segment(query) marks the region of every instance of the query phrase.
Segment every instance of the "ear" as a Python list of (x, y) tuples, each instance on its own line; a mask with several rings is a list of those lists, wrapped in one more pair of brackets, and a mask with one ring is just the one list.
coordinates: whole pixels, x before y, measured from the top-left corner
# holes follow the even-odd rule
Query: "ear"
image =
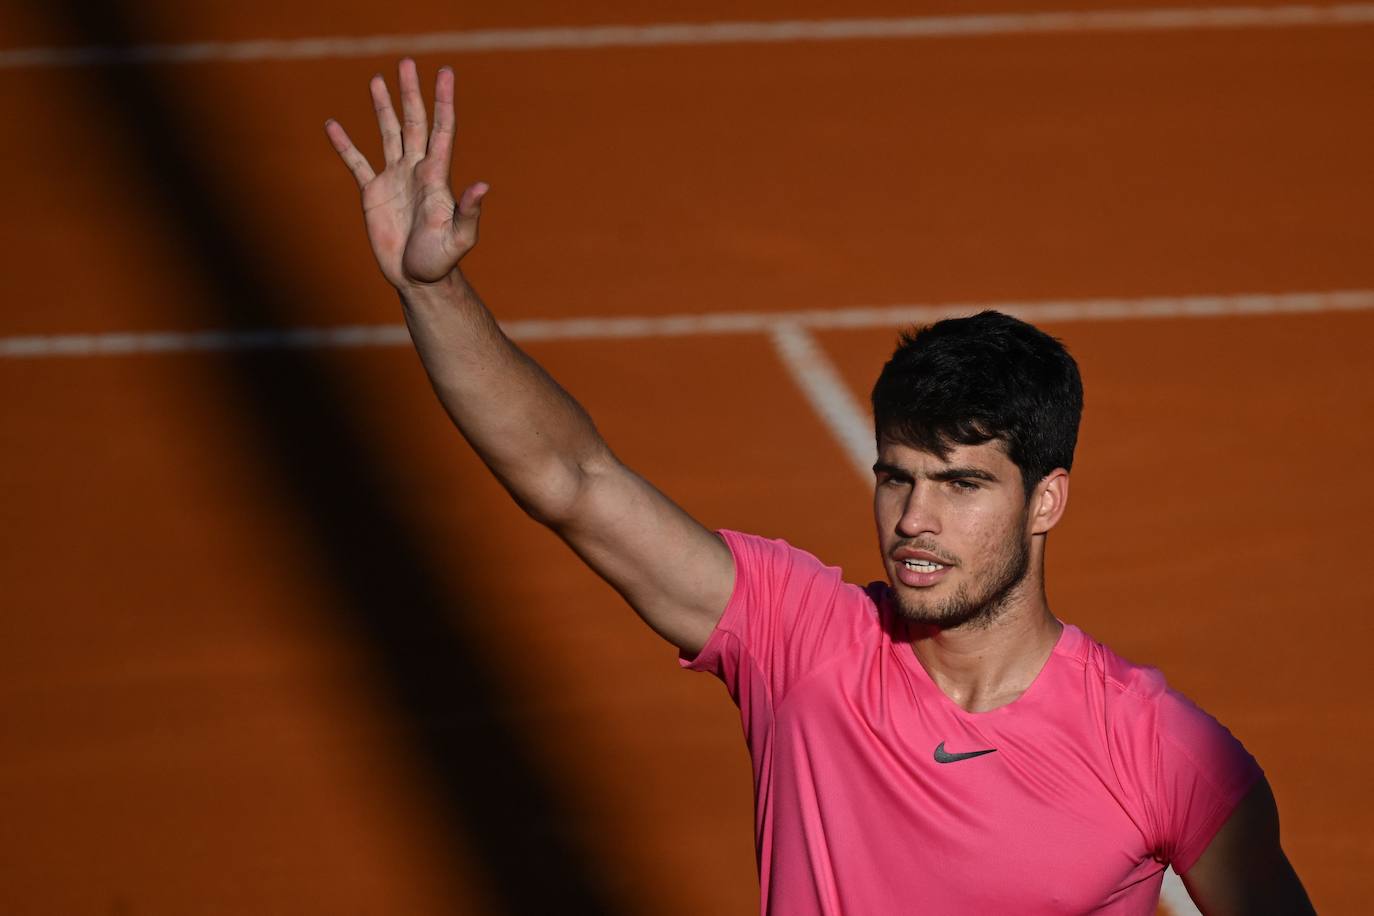
[(1066, 509), (1069, 493), (1069, 473), (1060, 467), (1051, 472), (1037, 484), (1031, 495), (1028, 515), (1031, 534), (1045, 534), (1056, 525)]

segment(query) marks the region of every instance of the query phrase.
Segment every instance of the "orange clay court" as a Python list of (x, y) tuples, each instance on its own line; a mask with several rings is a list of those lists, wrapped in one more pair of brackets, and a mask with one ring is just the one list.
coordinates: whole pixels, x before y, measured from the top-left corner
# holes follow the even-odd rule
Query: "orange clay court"
[[(730, 699), (714, 680), (677, 671), (674, 655), (551, 535), (523, 517), (450, 426), (398, 326), (401, 313), (368, 252), (353, 184), (320, 130), (331, 115), (377, 156), (367, 78), (413, 52), (427, 86), (442, 62), (458, 71), (456, 183), (489, 180), (480, 244), (464, 267), (495, 312), (590, 411), (616, 452), (704, 522), (788, 538), (863, 582), (880, 576), (865, 478), (805, 380), (830, 371), (845, 404), (862, 406), (898, 324), (810, 317), (799, 328), (817, 360), (801, 369), (778, 344), (777, 316), (881, 307), (1061, 303), (1042, 324), (1079, 358), (1088, 395), (1070, 510), (1049, 551), (1051, 607), (1128, 658), (1152, 664), (1238, 735), (1263, 764), (1281, 805), (1285, 848), (1321, 913), (1364, 913), (1374, 906), (1374, 796), (1370, 796), (1374, 405), (1374, 118), (1374, 11), (1355, 3), (1336, 21), (1143, 24), (1045, 30), (1006, 16), (968, 34), (717, 41), (669, 44), (463, 48), (420, 43), (441, 33), (683, 23), (894, 19), (1103, 9), (1087, 2), (856, 3), (548, 4), (140, 2), (88, 5), (71, 1), (0, 9), (0, 122), (6, 124), (0, 382), (0, 912), (17, 914), (464, 913), (748, 914), (757, 908), (748, 760)], [(304, 56), (293, 39), (411, 36), (372, 54), (347, 41)], [(185, 60), (154, 50), (112, 61), (85, 49), (222, 43)], [(292, 338), (293, 328), (369, 330)], [(1113, 300), (1111, 321), (1083, 303)], [(109, 337), (207, 331), (212, 337)]]

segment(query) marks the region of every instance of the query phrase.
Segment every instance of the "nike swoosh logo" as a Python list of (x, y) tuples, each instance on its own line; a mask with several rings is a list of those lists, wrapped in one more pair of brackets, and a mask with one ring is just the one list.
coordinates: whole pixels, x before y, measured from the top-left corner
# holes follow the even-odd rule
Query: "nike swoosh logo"
[(937, 763), (945, 764), (981, 756), (995, 752), (996, 748), (970, 752), (960, 753), (950, 753), (945, 751), (945, 742), (942, 741), (934, 750), (934, 758)]

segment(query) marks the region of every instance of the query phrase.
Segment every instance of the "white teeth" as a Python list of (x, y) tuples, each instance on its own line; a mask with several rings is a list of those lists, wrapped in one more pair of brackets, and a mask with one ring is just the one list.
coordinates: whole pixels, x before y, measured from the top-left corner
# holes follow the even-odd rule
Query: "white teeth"
[(904, 560), (904, 565), (909, 569), (919, 572), (927, 573), (936, 571), (945, 568), (943, 565), (931, 561), (919, 560)]

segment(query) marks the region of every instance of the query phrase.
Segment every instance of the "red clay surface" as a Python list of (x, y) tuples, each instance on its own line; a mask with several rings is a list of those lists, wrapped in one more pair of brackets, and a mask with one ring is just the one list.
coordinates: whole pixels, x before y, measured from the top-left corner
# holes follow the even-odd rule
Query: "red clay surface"
[[(1367, 214), (1374, 210), (1374, 27), (484, 54), (458, 57), (461, 132), (456, 178), (494, 184), (470, 274), (502, 319), (788, 309), (901, 303), (1374, 288)], [(0, 911), (7, 913), (500, 913), (501, 890), (479, 864), (480, 834), (455, 839), (378, 676), (372, 647), (339, 619), (341, 598), (312, 526), (262, 443), (226, 355), (0, 360), (0, 711)], [(1233, 730), (1261, 760), (1281, 802), (1285, 845), (1321, 912), (1363, 912), (1374, 890), (1374, 811), (1367, 793), (1373, 518), (1374, 313), (1051, 325), (1082, 363), (1089, 397), (1069, 514), (1048, 555), (1053, 608), (1130, 658), (1151, 663)], [(674, 655), (552, 537), (520, 514), (447, 424), (411, 351), (392, 349), (321, 354), (386, 499), (453, 597), (452, 631), (498, 671), (508, 718), (569, 813), (567, 829), (627, 914), (750, 913), (756, 906), (748, 767), (733, 706), (717, 684), (676, 670)], [(542, 343), (530, 349), (591, 411), (617, 452), (706, 523), (786, 537), (865, 581), (878, 575), (865, 486), (761, 336)], [(100, 93), (106, 70), (0, 70), (0, 120), (9, 125), (0, 336), (220, 326), (177, 213), (141, 163), (124, 115)], [(319, 129), (333, 115), (375, 151), (365, 81), (390, 60), (325, 60), (159, 67), (154, 73), (221, 208), (215, 215), (292, 295), (283, 325), (397, 322), (400, 314), (367, 253), (353, 187)], [(641, 14), (550, 5), (514, 13), (412, 6), (395, 21), (358, 2), (308, 16), (299, 5), (148, 3), (136, 11), (142, 40), (171, 41), (595, 23), (818, 17), (821, 4), (644, 6)], [(895, 330), (820, 333), (820, 342), (861, 398), (895, 337)], [(32, 10), (6, 13), (5, 45), (90, 43)], [(845, 16), (913, 13), (869, 3)]]

